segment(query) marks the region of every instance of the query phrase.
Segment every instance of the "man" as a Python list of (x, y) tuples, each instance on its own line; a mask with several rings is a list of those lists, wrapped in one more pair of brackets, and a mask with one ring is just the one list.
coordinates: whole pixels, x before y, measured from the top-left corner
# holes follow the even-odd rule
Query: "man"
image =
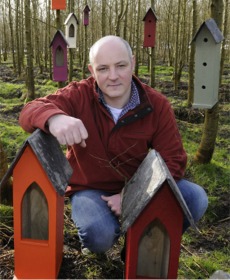
[[(207, 196), (203, 189), (199, 186), (183, 179), (186, 163), (186, 154), (183, 148), (173, 112), (168, 101), (164, 96), (148, 86), (142, 83), (139, 79), (132, 75), (135, 64), (131, 49), (128, 43), (120, 37), (112, 36), (107, 36), (102, 38), (91, 47), (89, 56), (90, 60), (89, 69), (92, 75), (88, 79), (71, 83), (63, 89), (59, 89), (56, 93), (43, 98), (39, 98), (27, 104), (22, 111), (20, 117), (20, 124), (26, 131), (31, 132), (36, 128), (52, 134), (57, 138), (60, 144), (68, 146), (67, 157), (74, 171), (69, 183), (67, 194), (70, 195), (72, 206), (72, 218), (78, 230), (79, 237), (82, 243), (83, 250), (89, 250), (96, 253), (105, 252), (114, 245), (120, 234), (119, 216), (121, 212), (121, 191), (125, 184), (132, 176), (148, 153), (149, 149), (154, 149), (159, 152), (165, 161), (181, 192), (196, 222), (201, 218), (207, 207)], [(184, 225), (184, 230), (189, 226), (189, 222), (185, 218)]]

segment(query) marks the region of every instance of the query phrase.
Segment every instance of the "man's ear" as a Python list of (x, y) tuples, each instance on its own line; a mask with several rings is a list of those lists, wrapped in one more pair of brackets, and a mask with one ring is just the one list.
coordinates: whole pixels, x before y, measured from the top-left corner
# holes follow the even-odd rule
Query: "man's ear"
[(91, 64), (88, 64), (88, 69), (93, 77), (95, 78), (94, 72), (93, 68)]
[(132, 70), (134, 71), (136, 63), (136, 60), (134, 54), (132, 57)]

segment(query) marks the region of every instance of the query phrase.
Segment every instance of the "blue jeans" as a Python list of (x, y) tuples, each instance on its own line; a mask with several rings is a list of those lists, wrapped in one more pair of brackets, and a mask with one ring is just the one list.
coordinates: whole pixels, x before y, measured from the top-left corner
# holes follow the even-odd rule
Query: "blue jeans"
[[(78, 234), (83, 247), (87, 248), (92, 252), (98, 253), (105, 252), (111, 248), (118, 239), (120, 235), (120, 225), (119, 218), (113, 214), (106, 202), (101, 199), (101, 195), (111, 195), (110, 193), (98, 190), (85, 190), (81, 191), (78, 191), (71, 196), (72, 212), (72, 218), (78, 230)], [(186, 202), (195, 222), (196, 222), (202, 217), (206, 210), (208, 205), (208, 200), (205, 191), (199, 186), (193, 183), (183, 179), (181, 179), (177, 184)], [(183, 233), (189, 226), (188, 219), (184, 218)]]

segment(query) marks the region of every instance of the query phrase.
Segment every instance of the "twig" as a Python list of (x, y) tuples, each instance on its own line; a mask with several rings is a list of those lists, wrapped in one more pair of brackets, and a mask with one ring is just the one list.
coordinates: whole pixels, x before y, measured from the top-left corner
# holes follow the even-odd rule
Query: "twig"
[(228, 217), (223, 219), (222, 219), (217, 222), (220, 223), (230, 220), (230, 217)]

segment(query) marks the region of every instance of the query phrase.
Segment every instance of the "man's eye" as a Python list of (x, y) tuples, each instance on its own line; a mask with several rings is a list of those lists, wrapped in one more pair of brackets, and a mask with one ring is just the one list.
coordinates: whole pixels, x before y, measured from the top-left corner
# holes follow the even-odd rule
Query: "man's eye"
[(122, 68), (126, 66), (127, 65), (121, 64), (120, 63), (119, 67)]
[(98, 71), (103, 72), (104, 72), (108, 69), (105, 67), (101, 67), (103, 68), (99, 68)]

